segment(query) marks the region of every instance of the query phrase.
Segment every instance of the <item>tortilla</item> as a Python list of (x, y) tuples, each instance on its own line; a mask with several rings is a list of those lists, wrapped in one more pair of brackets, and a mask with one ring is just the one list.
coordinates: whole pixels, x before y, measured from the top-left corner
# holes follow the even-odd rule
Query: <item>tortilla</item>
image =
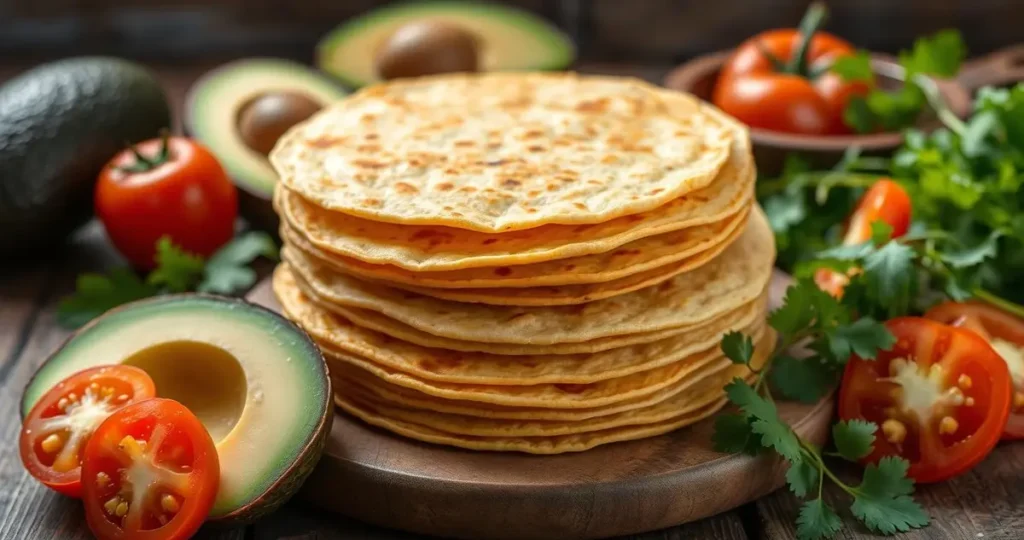
[(695, 325), (749, 303), (761, 295), (770, 280), (775, 250), (773, 234), (762, 212), (756, 208), (743, 234), (719, 256), (704, 265), (654, 286), (629, 293), (580, 305), (539, 307), (497, 306), (451, 302), (371, 283), (332, 271), (323, 265), (290, 265), (302, 282), (311, 287), (310, 295), (327, 304), (371, 310), (427, 333), (464, 341), (542, 345), (583, 342), (605, 337), (649, 332)]
[(319, 249), (300, 232), (284, 223), (280, 229), (281, 237), (294, 248), (318, 259), (335, 270), (373, 281), (420, 287), (450, 289), (557, 286), (607, 282), (670, 264), (722, 245), (745, 226), (749, 209), (744, 207), (738, 212), (718, 221), (638, 239), (607, 252), (529, 264), (440, 271), (412, 271), (391, 265), (373, 264)]
[(557, 74), (490, 73), (445, 75), (403, 80), (369, 87), (326, 108), (284, 134), (269, 157), (284, 184), (321, 208), (382, 222), (446, 226), (486, 232), (521, 230), (548, 224), (590, 224), (654, 209), (670, 200), (708, 185), (727, 159), (734, 139), (745, 139), (745, 127), (707, 103), (689, 94), (665, 91), (638, 79)]

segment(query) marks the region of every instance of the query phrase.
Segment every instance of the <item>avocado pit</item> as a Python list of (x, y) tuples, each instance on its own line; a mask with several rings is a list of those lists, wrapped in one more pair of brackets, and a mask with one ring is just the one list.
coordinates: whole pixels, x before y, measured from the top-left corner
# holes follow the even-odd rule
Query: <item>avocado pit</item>
[(408, 23), (397, 28), (382, 44), (376, 52), (375, 62), (379, 76), (385, 80), (397, 78), (456, 72), (474, 72), (479, 70), (479, 41), (473, 33), (458, 25), (436, 20), (421, 20)]
[(268, 155), (280, 137), (293, 126), (305, 120), (321, 109), (321, 103), (302, 93), (292, 91), (264, 93), (250, 100), (240, 108), (237, 118), (237, 128), (242, 141), (252, 150), (264, 156)]

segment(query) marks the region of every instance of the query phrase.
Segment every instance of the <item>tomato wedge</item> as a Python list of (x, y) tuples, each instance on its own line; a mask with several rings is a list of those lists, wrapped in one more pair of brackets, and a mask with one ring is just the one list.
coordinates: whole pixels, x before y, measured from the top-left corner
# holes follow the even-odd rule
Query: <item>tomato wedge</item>
[[(909, 228), (911, 217), (911, 201), (906, 191), (898, 184), (890, 179), (882, 178), (877, 181), (862, 196), (848, 221), (842, 245), (851, 245), (862, 244), (872, 238), (872, 223), (883, 221), (892, 228), (892, 238), (898, 238), (904, 235)], [(839, 297), (849, 281), (847, 274), (823, 268), (818, 270), (815, 275), (815, 282), (822, 290)]]
[(998, 442), (1010, 410), (1011, 392), (1010, 377), (1006, 364), (985, 340), (970, 331), (918, 317), (905, 317), (887, 321), (886, 326), (898, 340), (891, 350), (881, 352), (875, 361), (852, 357), (845, 370), (839, 398), (839, 415), (843, 420), (864, 419), (878, 424), (873, 452), (865, 460), (874, 462), (885, 456), (899, 455), (911, 462), (908, 474), (920, 482), (933, 482), (946, 479), (966, 471), (982, 460)]
[(154, 397), (156, 392), (154, 383), (145, 371), (128, 365), (110, 365), (88, 369), (77, 373), (62, 381), (40, 398), (23, 422), (19, 443), (21, 460), (29, 473), (48, 487), (66, 495), (78, 498), (81, 494), (80, 480), (83, 448), (97, 427), (111, 414), (125, 405)]
[(972, 330), (988, 341), (993, 348), (1006, 362), (1011, 375), (1014, 390), (1011, 405), (1011, 413), (1002, 435), (1003, 440), (1024, 439), (1024, 349), (1024, 321), (992, 305), (979, 302), (946, 302), (932, 308), (925, 314), (926, 318)]
[(163, 540), (188, 538), (199, 529), (214, 504), (220, 477), (218, 456), (212, 439), (197, 417), (183, 405), (171, 399), (154, 398), (122, 408), (102, 423), (86, 446), (82, 476), (83, 500), (90, 529), (100, 540), (115, 539)]

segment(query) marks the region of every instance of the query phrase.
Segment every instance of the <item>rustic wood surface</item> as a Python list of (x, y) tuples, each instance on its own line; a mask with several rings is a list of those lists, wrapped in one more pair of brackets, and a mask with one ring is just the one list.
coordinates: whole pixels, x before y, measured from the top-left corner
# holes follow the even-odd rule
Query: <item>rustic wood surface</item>
[[(17, 456), (18, 404), (23, 387), (34, 370), (68, 333), (56, 325), (54, 317), (58, 301), (72, 290), (76, 275), (84, 271), (95, 271), (121, 264), (93, 223), (66, 246), (55, 246), (53, 259), (34, 263), (1, 261), (0, 268), (0, 539), (65, 539), (90, 538), (78, 503), (54, 494), (37, 484), (24, 471)], [(1012, 539), (1024, 537), (1024, 443), (1005, 443), (971, 472), (939, 485), (919, 487), (917, 495), (933, 518), (930, 528), (899, 537), (909, 539)], [(248, 527), (229, 530), (204, 529), (198, 537), (213, 539), (339, 539), (406, 540), (421, 537), (372, 526), (318, 510), (303, 501), (292, 501), (280, 511)], [(798, 503), (790, 494), (781, 491), (739, 509), (680, 527), (629, 537), (633, 540), (724, 539), (792, 539)], [(185, 87), (202, 72), (194, 68), (168, 68), (158, 70), (175, 102), (179, 103)], [(633, 74), (657, 81), (668, 69), (588, 66), (586, 70)], [(839, 490), (828, 488), (826, 495), (846, 517), (847, 498)], [(844, 539), (873, 537), (861, 528), (850, 527), (841, 534)], [(20, 71), (19, 67), (0, 67), (0, 79)]]

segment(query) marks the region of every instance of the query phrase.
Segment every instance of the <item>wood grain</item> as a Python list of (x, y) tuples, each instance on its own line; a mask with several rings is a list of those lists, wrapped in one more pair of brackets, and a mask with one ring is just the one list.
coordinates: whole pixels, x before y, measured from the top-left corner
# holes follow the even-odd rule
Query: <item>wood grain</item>
[[(318, 506), (376, 524), (417, 532), (457, 538), (536, 539), (598, 538), (649, 531), (694, 521), (743, 505), (782, 486), (784, 469), (777, 459), (719, 454), (712, 450), (713, 419), (659, 437), (606, 445), (583, 452), (541, 457), (514, 453), (476, 452), (413, 441), (367, 425), (346, 415), (336, 416), (325, 455), (304, 488), (304, 497)], [(800, 434), (820, 444), (824, 441), (832, 411), (830, 399), (813, 406), (782, 404), (780, 412)], [(278, 309), (267, 280), (248, 295), (252, 301)], [(789, 280), (779, 272), (772, 283), (772, 300), (779, 303)]]

